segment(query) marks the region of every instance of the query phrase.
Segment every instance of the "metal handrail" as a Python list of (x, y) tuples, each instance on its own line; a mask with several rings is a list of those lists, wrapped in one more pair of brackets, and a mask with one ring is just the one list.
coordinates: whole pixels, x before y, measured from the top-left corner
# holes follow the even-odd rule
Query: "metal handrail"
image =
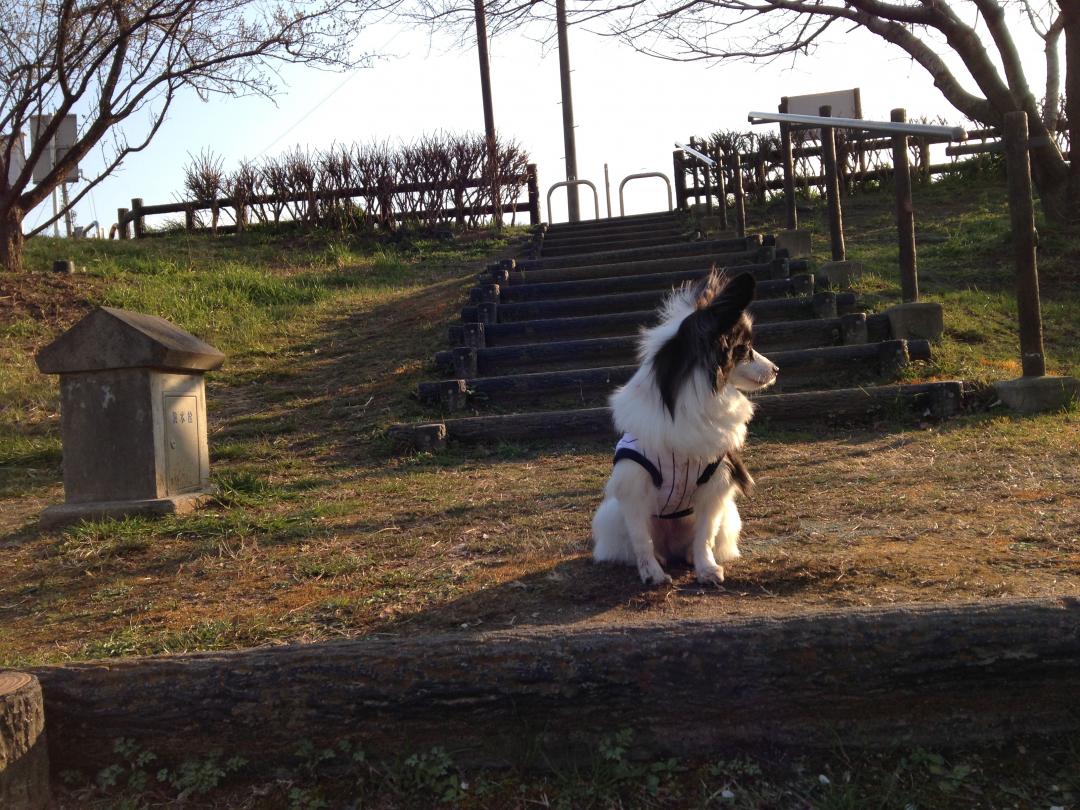
[(675, 142), (676, 147), (688, 153), (692, 156), (705, 163), (710, 168), (714, 168), (716, 165), (716, 161), (703, 153), (691, 147)]
[(551, 200), (552, 193), (558, 188), (563, 187), (582, 185), (586, 185), (593, 191), (594, 197), (595, 218), (599, 221), (599, 208), (598, 193), (594, 184), (587, 180), (574, 179), (558, 182), (552, 185), (549, 189), (547, 196), (548, 222), (552, 223)]
[(784, 123), (814, 127), (830, 127), (840, 129), (858, 129), (900, 136), (904, 135), (928, 137), (951, 141), (963, 141), (967, 139), (967, 132), (961, 127), (938, 126), (913, 123), (892, 122), (823, 116), (758, 112), (750, 112), (747, 119), (751, 124)]
[(673, 210), (673, 205), (672, 190), (670, 181), (665, 174), (658, 172), (645, 172), (626, 176), (621, 182), (619, 188), (620, 217), (625, 216), (624, 205), (624, 186), (629, 180), (636, 179), (658, 177), (664, 180), (667, 189), (668, 209), (669, 211)]

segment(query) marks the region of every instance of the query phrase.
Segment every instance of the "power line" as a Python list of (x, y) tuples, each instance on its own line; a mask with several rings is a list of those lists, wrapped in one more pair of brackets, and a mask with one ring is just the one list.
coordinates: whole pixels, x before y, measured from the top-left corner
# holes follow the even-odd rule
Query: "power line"
[(304, 114), (300, 117), (287, 129), (283, 132), (273, 141), (261, 150), (255, 157), (260, 157), (282, 140), (295, 129), (338, 92), (364, 68), (358, 68), (353, 71), (329, 93)]
[[(350, 72), (340, 83), (290, 126), (255, 156), (257, 158), (262, 156), (282, 140), (335, 95), (348, 83), (360, 73), (366, 67), (359, 67)], [(405, 29), (401, 28), (377, 49), (377, 53), (386, 49)]]

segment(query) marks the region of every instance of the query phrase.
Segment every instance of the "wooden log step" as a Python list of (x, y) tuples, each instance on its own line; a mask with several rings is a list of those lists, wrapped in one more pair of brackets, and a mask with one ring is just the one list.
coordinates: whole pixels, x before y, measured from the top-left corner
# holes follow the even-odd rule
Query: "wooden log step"
[(682, 238), (697, 238), (698, 231), (688, 222), (665, 222), (660, 223), (637, 225), (626, 225), (591, 231), (558, 233), (549, 230), (543, 233), (542, 245), (565, 245), (579, 242), (584, 243), (622, 239), (633, 239), (663, 236), (671, 237), (673, 241)]
[[(759, 256), (772, 254), (756, 252), (736, 251), (703, 256), (679, 257), (665, 259), (618, 263), (546, 270), (508, 270), (496, 267), (479, 274), (478, 279), (483, 284), (494, 282), (511, 286), (529, 283), (543, 283), (607, 277), (640, 275), (650, 273), (687, 271), (708, 269), (714, 266), (721, 268), (748, 263), (757, 263)], [(808, 271), (808, 263), (804, 260), (788, 260), (791, 273)]]
[[(958, 412), (962, 402), (963, 385), (959, 380), (929, 383), (874, 386), (784, 394), (772, 394), (755, 397), (755, 422), (784, 423), (806, 421), (820, 423), (872, 416), (897, 408), (922, 412), (927, 410), (936, 418), (946, 418)], [(440, 422), (444, 442), (450, 440), (470, 444), (504, 441), (550, 441), (573, 436), (614, 437), (615, 432), (608, 407), (534, 412), (449, 419)], [(394, 425), (392, 433), (400, 443), (408, 444), (413, 431), (430, 429), (430, 424)]]
[[(658, 310), (652, 309), (584, 316), (490, 323), (484, 323), (485, 345), (490, 346), (630, 334), (642, 327), (655, 324)], [(760, 300), (752, 302), (748, 310), (757, 324), (791, 320), (836, 317), (840, 314), (851, 312), (856, 304), (856, 296), (852, 293), (823, 292), (811, 296)], [(463, 324), (452, 324), (449, 328), (449, 342), (451, 346), (465, 345)]]
[[(701, 278), (709, 272), (708, 267), (695, 270), (647, 274), (632, 276), (624, 275), (602, 278), (593, 278), (556, 282), (534, 283), (505, 286), (499, 285), (498, 303), (508, 303), (532, 300), (567, 298), (638, 291), (649, 289), (669, 289)], [(758, 281), (782, 279), (790, 277), (790, 267), (787, 259), (778, 259), (767, 263), (737, 264), (730, 267), (731, 274), (751, 273)], [(470, 295), (470, 302), (477, 303), (491, 296), (486, 286), (474, 288)]]
[[(539, 365), (571, 365), (578, 368), (633, 362), (636, 358), (638, 335), (621, 336), (467, 349), (463, 347), (436, 353), (435, 366), (445, 370), (454, 369), (457, 377), (498, 374), (518, 368)], [(888, 330), (888, 316), (884, 314), (868, 316), (863, 313), (854, 313), (838, 317), (762, 324), (754, 329), (754, 345), (764, 352), (868, 342), (868, 320), (882, 321)]]
[[(449, 409), (464, 407), (467, 398), (461, 396), (462, 391), (472, 398), (491, 399), (519, 396), (539, 397), (570, 392), (602, 392), (626, 383), (637, 369), (636, 363), (606, 367), (419, 383), (417, 394), (421, 401), (430, 404), (440, 404)], [(893, 377), (912, 360), (930, 360), (930, 342), (923, 340), (892, 340), (878, 343), (787, 351), (769, 352), (769, 359), (780, 368), (779, 380), (784, 391), (814, 383), (824, 376), (836, 375)]]
[[(545, 300), (506, 304), (490, 303), (465, 306), (460, 313), (463, 322), (506, 322), (549, 318), (594, 315), (656, 308), (668, 294), (669, 290), (650, 290), (641, 292), (591, 296), (569, 299)], [(799, 274), (786, 279), (759, 282), (755, 291), (756, 300), (812, 295), (814, 291), (814, 276), (807, 274)]]
[(542, 229), (547, 233), (561, 234), (568, 233), (583, 233), (602, 231), (607, 229), (654, 225), (658, 224), (689, 223), (691, 219), (686, 212), (677, 210), (668, 212), (656, 212), (582, 221), (545, 224)]
[[(515, 267), (522, 270), (589, 265), (695, 255), (702, 256), (714, 253), (736, 250), (741, 242), (743, 250), (751, 251), (761, 247), (761, 236), (730, 240), (704, 240), (673, 245), (592, 252), (568, 256), (518, 260)], [(769, 255), (768, 259), (775, 258), (775, 253)]]
[(670, 233), (662, 233), (655, 235), (627, 236), (617, 236), (613, 238), (578, 239), (568, 240), (555, 240), (543, 239), (538, 245), (539, 258), (557, 257), (614, 250), (621, 250), (689, 244), (695, 241), (697, 234), (693, 232), (681, 232), (676, 234)]
[(45, 716), (42, 692), (37, 678), (30, 674), (0, 670), (0, 807), (22, 810), (39, 810), (51, 806), (48, 751), (45, 733)]
[[(445, 746), (461, 768), (589, 765), (602, 740), (625, 728), (633, 730), (634, 755), (649, 759), (699, 757), (704, 752), (789, 747), (802, 751), (835, 752), (838, 740), (853, 748), (927, 747), (1005, 742), (1026, 734), (1071, 737), (1077, 733), (1076, 697), (1080, 690), (1080, 603), (1070, 597), (805, 610), (768, 616), (538, 624), (507, 629), (382, 636), (231, 651), (123, 659), (39, 668), (51, 729), (54, 768), (94, 772), (116, 762), (115, 741), (129, 738), (167, 762), (180, 762), (214, 749), (245, 757), (260, 774), (296, 765), (297, 739), (310, 740), (317, 749), (348, 739), (382, 759)], [(597, 615), (628, 597), (594, 588), (590, 597)], [(570, 577), (600, 577), (586, 560), (568, 559), (559, 564)], [(673, 707), (693, 707), (673, 716)]]
[(570, 234), (557, 236), (547, 233), (540, 238), (534, 240), (533, 244), (542, 249), (549, 247), (566, 247), (576, 245), (590, 246), (603, 242), (626, 240), (631, 242), (644, 239), (665, 238), (670, 242), (688, 241), (701, 238), (700, 233), (687, 225), (683, 224), (674, 227), (666, 226), (646, 229), (630, 227), (585, 235)]

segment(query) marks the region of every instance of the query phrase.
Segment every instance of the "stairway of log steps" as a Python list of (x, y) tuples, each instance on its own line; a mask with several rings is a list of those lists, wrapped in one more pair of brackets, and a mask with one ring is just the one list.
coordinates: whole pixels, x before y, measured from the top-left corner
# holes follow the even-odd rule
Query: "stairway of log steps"
[(832, 290), (824, 279), (809, 273), (806, 260), (790, 258), (774, 237), (701, 234), (687, 212), (667, 212), (538, 227), (524, 257), (487, 266), (461, 312), (460, 322), (448, 325), (449, 347), (434, 356), (438, 379), (420, 383), (416, 396), (431, 409), (431, 421), (395, 426), (390, 431), (403, 443), (420, 450), (442, 447), (447, 440), (465, 443), (556, 440), (576, 436), (614, 436), (607, 396), (635, 372), (638, 331), (656, 320), (656, 307), (674, 286), (704, 276), (714, 264), (732, 275), (750, 271), (758, 282), (753, 304), (755, 346), (781, 368), (777, 386), (755, 396), (757, 423), (828, 423), (911, 411), (944, 419), (961, 407), (962, 384), (954, 381), (907, 385), (895, 382), (911, 362), (929, 359), (934, 329), (921, 305), (902, 305), (876, 315), (861, 311), (854, 293)]

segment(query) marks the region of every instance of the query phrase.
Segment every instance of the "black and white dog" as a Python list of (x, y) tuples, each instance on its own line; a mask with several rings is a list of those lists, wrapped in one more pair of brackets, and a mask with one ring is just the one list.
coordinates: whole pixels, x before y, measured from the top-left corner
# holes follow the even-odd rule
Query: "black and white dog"
[(741, 523), (735, 502), (736, 491), (746, 492), (753, 482), (739, 456), (754, 408), (743, 393), (760, 390), (774, 383), (779, 368), (752, 348), (752, 323), (745, 311), (754, 296), (755, 282), (750, 273), (728, 280), (714, 269), (702, 280), (674, 291), (661, 307), (659, 324), (643, 331), (639, 347), (640, 368), (611, 398), (615, 427), (624, 433), (616, 448), (615, 466), (592, 524), (595, 560), (636, 565), (644, 584), (671, 582), (662, 565), (680, 557), (693, 565), (699, 582), (719, 585), (725, 579), (722, 564), (740, 557), (737, 544)]

